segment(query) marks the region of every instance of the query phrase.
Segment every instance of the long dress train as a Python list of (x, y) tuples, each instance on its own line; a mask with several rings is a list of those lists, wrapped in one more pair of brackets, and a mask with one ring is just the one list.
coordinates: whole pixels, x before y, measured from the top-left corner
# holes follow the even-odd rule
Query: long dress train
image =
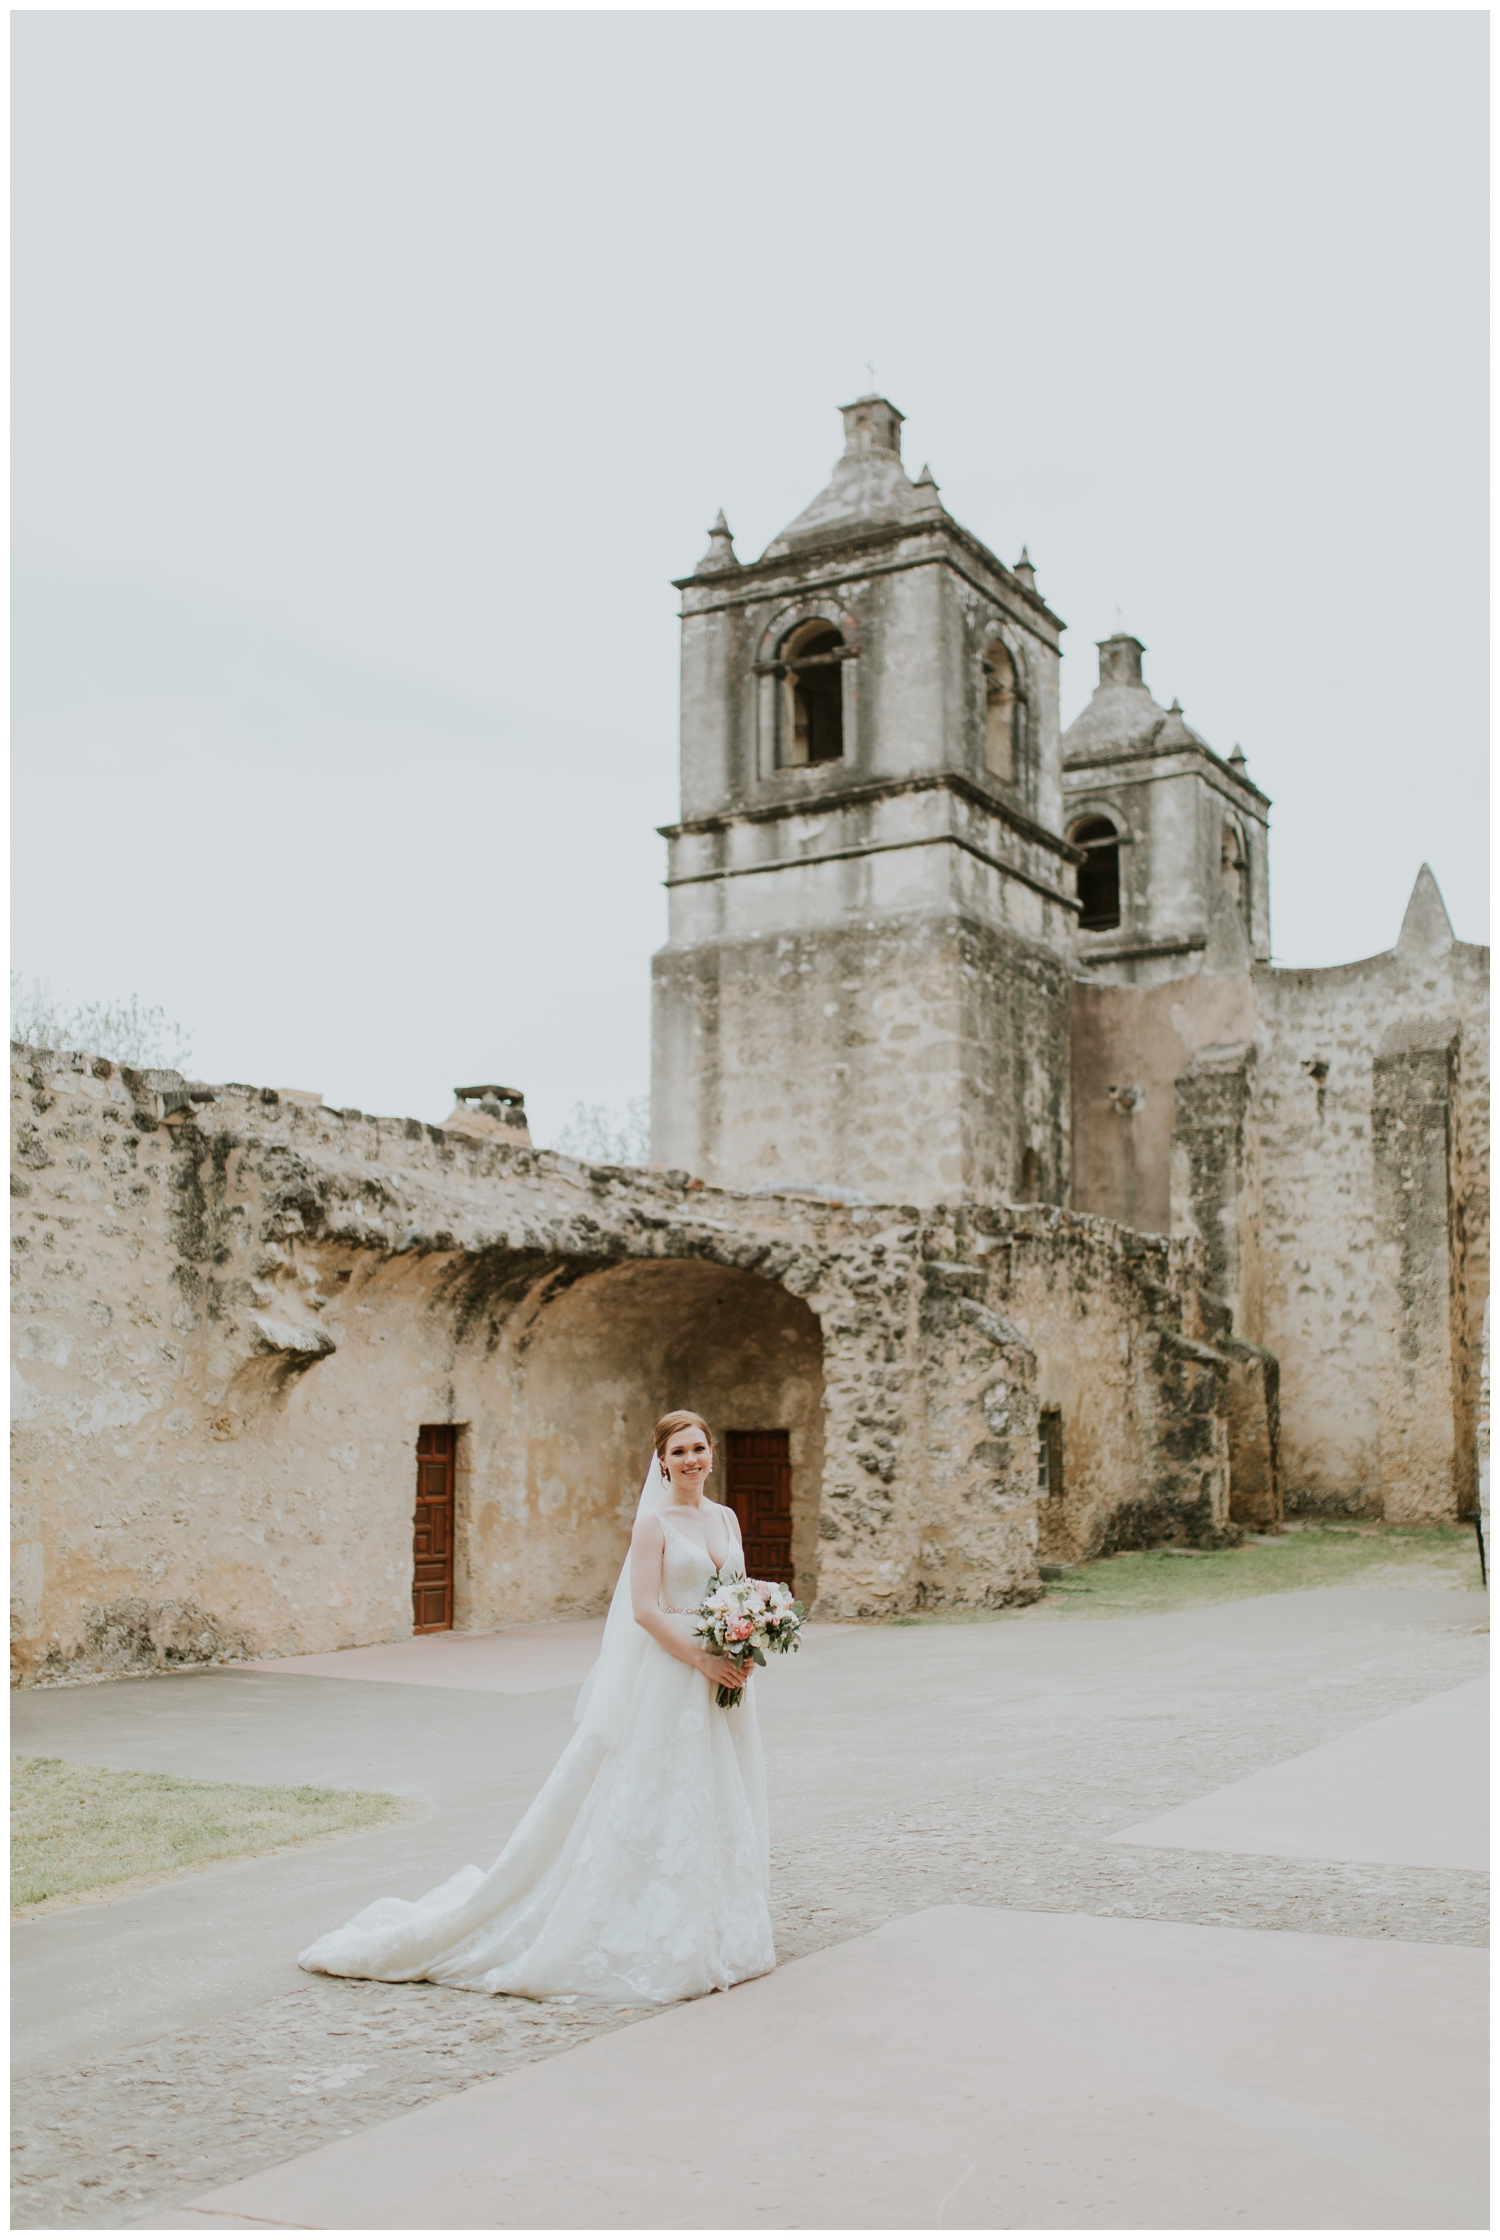
[[(466, 1867), (418, 1901), (382, 1897), (298, 1956), (308, 1971), (389, 1981), (427, 1980), (478, 1992), (650, 2005), (688, 1998), (767, 1972), (776, 1965), (769, 1909), (769, 1852), (764, 1770), (751, 1681), (737, 1706), (718, 1708), (713, 1683), (635, 1627), (644, 1649), (607, 1725), (582, 1724), (492, 1868)], [(699, 1544), (665, 1521), (661, 1605), (682, 1621), (699, 1604), (715, 1566)]]

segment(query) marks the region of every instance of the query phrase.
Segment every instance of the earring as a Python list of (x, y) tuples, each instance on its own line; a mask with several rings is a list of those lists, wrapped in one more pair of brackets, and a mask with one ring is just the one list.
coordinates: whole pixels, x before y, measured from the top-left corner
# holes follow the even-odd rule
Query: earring
[(661, 1479), (665, 1482), (670, 1482), (670, 1472), (665, 1462), (660, 1462), (660, 1473)]

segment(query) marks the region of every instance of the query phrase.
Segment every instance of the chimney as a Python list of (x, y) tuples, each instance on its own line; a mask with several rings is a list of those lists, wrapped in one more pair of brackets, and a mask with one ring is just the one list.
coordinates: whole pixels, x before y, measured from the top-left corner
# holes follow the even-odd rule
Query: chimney
[(503, 1141), (518, 1146), (530, 1146), (531, 1142), (522, 1091), (496, 1084), (479, 1084), (455, 1089), (455, 1109), (443, 1125), (446, 1132)]

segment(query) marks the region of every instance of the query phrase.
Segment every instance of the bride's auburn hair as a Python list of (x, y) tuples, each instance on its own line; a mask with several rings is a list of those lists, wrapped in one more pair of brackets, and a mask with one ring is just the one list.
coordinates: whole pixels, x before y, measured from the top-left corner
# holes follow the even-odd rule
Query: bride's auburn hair
[(691, 1425), (700, 1427), (707, 1438), (711, 1453), (715, 1450), (712, 1431), (702, 1416), (691, 1410), (676, 1410), (664, 1415), (656, 1425), (654, 1436), (655, 1451), (659, 1461), (665, 1466), (667, 1445), (675, 1434)]

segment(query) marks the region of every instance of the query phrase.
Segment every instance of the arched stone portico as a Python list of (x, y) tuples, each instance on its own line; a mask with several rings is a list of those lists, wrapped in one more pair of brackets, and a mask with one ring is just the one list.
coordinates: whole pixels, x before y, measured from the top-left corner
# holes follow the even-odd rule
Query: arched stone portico
[[(706, 1415), (719, 1440), (719, 1469), (709, 1494), (725, 1499), (728, 1432), (779, 1428), (790, 1434), (796, 1585), (809, 1602), (815, 1593), (824, 1427), (821, 1328), (809, 1306), (772, 1279), (705, 1259), (651, 1258), (592, 1265), (569, 1262), (549, 1273), (484, 1337), (485, 1355), (466, 1380), (475, 1392), (466, 1498), (459, 1518), (457, 1623), (477, 1627), (500, 1624), (520, 1605), (539, 1615), (544, 1602), (561, 1614), (597, 1609), (615, 1581), (657, 1414), (684, 1405)], [(472, 1294), (476, 1270), (455, 1269), (451, 1298)]]

